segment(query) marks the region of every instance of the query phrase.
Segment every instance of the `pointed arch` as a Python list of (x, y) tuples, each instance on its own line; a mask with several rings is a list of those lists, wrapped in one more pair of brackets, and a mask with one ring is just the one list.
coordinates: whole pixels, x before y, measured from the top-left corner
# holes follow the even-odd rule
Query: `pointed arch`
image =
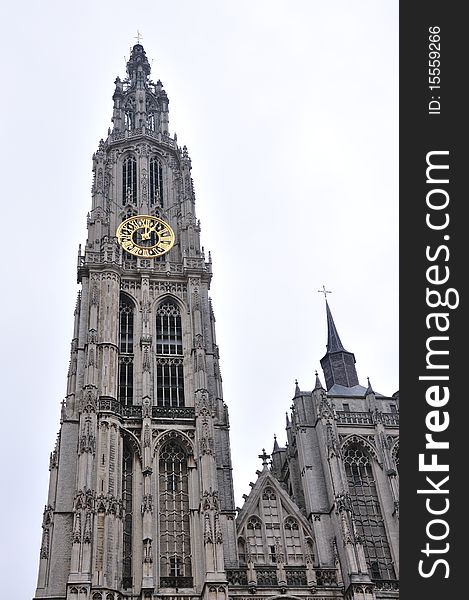
[(155, 346), (156, 356), (156, 398), (158, 406), (169, 407), (180, 407), (185, 406), (183, 356), (183, 336), (180, 303), (169, 297), (161, 299), (155, 310), (156, 328)]
[(123, 568), (122, 575), (123, 579), (122, 583), (124, 589), (128, 589), (132, 587), (132, 573), (133, 525), (134, 503), (133, 491), (134, 473), (134, 454), (132, 445), (129, 442), (128, 436), (124, 436), (123, 441), (122, 468), (122, 497), (123, 537), (122, 554)]
[(354, 441), (350, 441), (344, 448), (343, 460), (356, 530), (358, 535), (361, 539), (370, 576), (373, 580), (390, 579), (395, 579), (395, 575), (389, 543), (387, 537), (384, 520), (379, 500), (373, 467), (373, 454), (369, 452), (368, 445), (361, 443), (365, 440), (359, 436), (349, 436), (358, 438)]
[(346, 437), (343, 441), (341, 446), (342, 456), (343, 456), (347, 449), (352, 446), (362, 446), (365, 451), (373, 458), (380, 467), (382, 467), (382, 463), (374, 446), (370, 442), (360, 435), (353, 434)]
[(126, 294), (121, 292), (119, 306), (119, 350), (118, 397), (119, 402), (125, 406), (129, 406), (133, 404), (133, 398), (134, 376), (133, 368), (134, 364), (134, 327), (135, 305), (132, 299)]
[(189, 437), (180, 431), (172, 429), (164, 432), (156, 439), (154, 447), (154, 455), (156, 455), (165, 444), (169, 441), (175, 439), (185, 450), (188, 456), (188, 457), (192, 457), (194, 453), (194, 448), (192, 442)]
[(286, 561), (289, 565), (302, 564), (304, 563), (304, 555), (302, 551), (302, 546), (300, 532), (300, 527), (297, 519), (289, 515), (284, 520), (283, 526), (284, 528), (286, 551)]
[(133, 154), (129, 154), (123, 159), (122, 166), (122, 205), (132, 204), (137, 205), (137, 162), (136, 158)]
[(265, 562), (263, 525), (261, 519), (255, 515), (251, 515), (246, 524), (246, 553), (254, 563), (263, 563)]
[(159, 519), (160, 577), (160, 587), (166, 588), (192, 587), (192, 564), (189, 499), (189, 456), (187, 449), (180, 436), (167, 437), (160, 447), (158, 455), (158, 491), (159, 505), (158, 509)]
[(157, 156), (151, 156), (149, 166), (149, 174), (150, 200), (150, 206), (163, 206), (163, 170), (162, 163)]
[(124, 129), (129, 131), (135, 129), (135, 110), (136, 100), (134, 95), (130, 94), (126, 99), (123, 104), (124, 116)]

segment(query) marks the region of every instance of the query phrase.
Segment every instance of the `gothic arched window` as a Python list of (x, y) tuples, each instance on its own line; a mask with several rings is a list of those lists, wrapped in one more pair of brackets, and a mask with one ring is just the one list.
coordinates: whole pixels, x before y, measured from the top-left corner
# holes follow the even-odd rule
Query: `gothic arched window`
[(246, 535), (247, 551), (254, 563), (265, 563), (264, 548), (262, 529), (262, 524), (259, 518), (252, 516), (249, 520), (246, 527)]
[(148, 130), (152, 132), (156, 130), (156, 120), (155, 113), (150, 111), (147, 115), (147, 126)]
[(180, 310), (174, 302), (168, 301), (159, 306), (156, 312), (156, 393), (158, 406), (184, 406), (184, 388), (182, 330)]
[(133, 345), (134, 323), (134, 307), (130, 299), (123, 294), (120, 299), (119, 310), (119, 379), (118, 398), (122, 405), (133, 405), (133, 375), (134, 349)]
[(352, 509), (358, 534), (362, 538), (366, 561), (372, 579), (396, 579), (390, 550), (372, 468), (368, 455), (359, 447), (349, 447), (346, 452), (344, 458), (345, 468), (352, 505)]
[(122, 204), (137, 204), (137, 164), (135, 156), (129, 156), (123, 161), (122, 174)]
[(150, 205), (159, 205), (157, 204), (163, 205), (163, 183), (162, 166), (159, 160), (154, 156), (150, 161), (149, 183), (150, 187)]
[(274, 563), (277, 562), (278, 540), (280, 533), (279, 516), (279, 512), (276, 493), (272, 487), (265, 487), (262, 496), (262, 513), (264, 518), (266, 541), (269, 553), (269, 561)]
[(303, 563), (303, 554), (301, 550), (301, 544), (299, 526), (297, 520), (292, 517), (287, 517), (284, 522), (285, 540), (286, 544), (287, 562), (289, 564)]
[(133, 454), (131, 449), (127, 443), (124, 443), (123, 456), (122, 481), (123, 525), (123, 585), (124, 589), (128, 589), (132, 587), (132, 531), (133, 509)]
[(124, 113), (124, 126), (125, 130), (132, 130), (134, 127), (134, 112), (131, 110), (125, 110)]
[(159, 514), (160, 536), (160, 563), (161, 577), (160, 586), (173, 588), (184, 587), (192, 587), (191, 552), (188, 483), (188, 464), (186, 452), (177, 441), (171, 440), (161, 448), (159, 456)]

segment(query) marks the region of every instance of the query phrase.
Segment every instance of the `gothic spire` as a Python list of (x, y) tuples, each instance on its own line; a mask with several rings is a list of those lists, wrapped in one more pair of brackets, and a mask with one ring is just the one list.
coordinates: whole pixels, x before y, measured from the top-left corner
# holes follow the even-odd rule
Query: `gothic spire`
[(336, 384), (349, 388), (359, 384), (355, 364), (355, 358), (353, 353), (346, 351), (341, 341), (336, 327), (326, 297), (326, 312), (328, 333), (326, 354), (320, 361), (324, 374), (327, 392)]
[(319, 389), (323, 389), (323, 387), (319, 378), (319, 376), (317, 370), (315, 372), (315, 377), (316, 377), (315, 381), (315, 385), (314, 389), (316, 390)]
[(327, 325), (328, 331), (327, 348), (327, 352), (330, 353), (345, 351), (336, 328), (328, 303), (326, 298), (326, 305)]
[(276, 435), (274, 435), (274, 443), (272, 453), (279, 451), (280, 449), (278, 444)]
[(143, 87), (150, 74), (151, 68), (144, 49), (140, 43), (138, 43), (133, 46), (130, 58), (127, 64), (127, 73), (132, 87)]
[(302, 395), (299, 387), (298, 381), (299, 380), (295, 379), (295, 397)]

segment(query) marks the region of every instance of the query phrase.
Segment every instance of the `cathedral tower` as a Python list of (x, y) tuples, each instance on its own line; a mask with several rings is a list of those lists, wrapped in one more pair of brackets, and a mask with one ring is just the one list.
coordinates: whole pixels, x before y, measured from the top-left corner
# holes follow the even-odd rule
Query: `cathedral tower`
[(287, 443), (282, 448), (275, 439), (271, 456), (262, 450), (262, 465), (241, 509), (234, 506), (228, 411), (223, 401), (214, 315), (209, 297), (211, 262), (201, 246), (189, 154), (168, 131), (168, 98), (160, 81), (150, 81), (150, 67), (142, 44), (133, 46), (125, 79), (114, 80), (112, 127), (93, 156), (92, 206), (87, 218), (88, 238), (78, 257), (78, 292), (67, 384), (56, 445), (51, 455), (49, 491), (44, 513), (36, 600), (229, 600), (259, 599), (378, 600), (398, 599), (399, 443), (399, 393), (388, 397), (358, 383), (354, 354), (344, 348), (326, 300), (327, 350), (321, 361), (326, 387), (316, 373), (313, 391), (302, 391), (297, 382), (286, 424)]
[(168, 132), (168, 98), (161, 82), (150, 80), (150, 66), (142, 44), (134, 45), (127, 66), (127, 78), (114, 81), (112, 128), (93, 156), (92, 206), (87, 219), (88, 237), (83, 251), (78, 254), (78, 281), (81, 286), (76, 305), (67, 387), (56, 446), (51, 456), (49, 491), (43, 519), (43, 530), (36, 598), (79, 600), (111, 600), (160, 596), (197, 597), (221, 600), (227, 597), (226, 568), (237, 566), (234, 504), (230, 454), (228, 412), (223, 400), (213, 312), (208, 294), (211, 280), (211, 262), (201, 247), (189, 155)]

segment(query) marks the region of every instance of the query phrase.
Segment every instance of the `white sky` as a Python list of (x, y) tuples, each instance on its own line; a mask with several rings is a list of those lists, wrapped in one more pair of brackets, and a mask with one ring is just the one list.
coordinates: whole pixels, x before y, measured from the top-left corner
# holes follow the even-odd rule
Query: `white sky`
[(0, 14), (3, 87), (0, 97), (2, 120), (2, 257), (1, 358), (3, 386), (3, 471), (1, 564), (3, 597), (13, 600), (31, 598), (35, 591), (43, 509), (47, 496), (49, 456), (59, 427), (60, 401), (64, 398), (76, 292), (76, 259), (78, 244), (86, 242), (86, 215), (90, 207), (91, 157), (111, 123), (114, 78), (125, 75), (125, 62), (139, 28), (152, 68), (152, 80), (161, 79), (170, 99), (170, 130), (190, 152), (204, 247), (212, 252), (214, 275), (211, 292), (217, 324), (225, 400), (229, 406), (236, 504), (240, 506), (261, 463), (257, 456), (264, 446), (270, 453), (274, 432), (283, 446), (285, 413), (290, 407), (296, 377), (302, 389), (311, 389), (319, 362), (326, 350), (326, 320), (322, 285), (333, 292), (327, 297), (344, 347), (355, 353), (360, 384), (369, 376), (375, 391), (390, 395), (398, 389), (398, 5), (390, 0), (239, 0), (233, 1), (143, 0), (137, 4), (115, 0), (68, 2), (30, 1), (4, 4)]

